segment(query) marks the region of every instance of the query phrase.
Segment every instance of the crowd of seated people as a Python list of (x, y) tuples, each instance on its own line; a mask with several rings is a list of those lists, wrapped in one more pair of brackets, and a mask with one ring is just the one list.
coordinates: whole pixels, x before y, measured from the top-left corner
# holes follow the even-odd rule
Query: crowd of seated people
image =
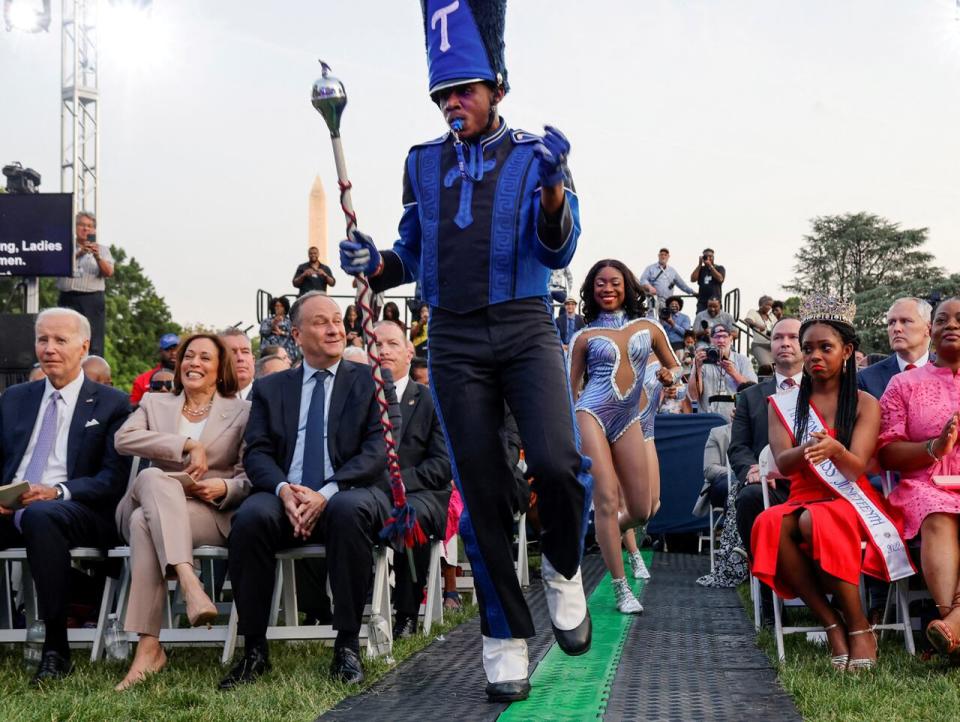
[[(146, 388), (133, 408), (126, 394), (91, 379), (109, 380), (109, 369), (100, 357), (88, 357), (90, 327), (85, 318), (70, 309), (48, 308), (36, 320), (36, 349), (42, 377), (9, 389), (0, 398), (0, 454), (4, 484), (26, 481), (26, 490), (10, 508), (0, 508), (0, 548), (25, 547), (46, 631), (41, 660), (31, 680), (36, 687), (72, 673), (71, 653), (67, 638), (67, 604), (71, 598), (70, 549), (79, 546), (106, 549), (126, 543), (130, 550), (131, 586), (124, 626), (139, 637), (136, 653), (117, 690), (128, 689), (164, 668), (168, 660), (160, 641), (168, 579), (178, 580), (190, 625), (209, 624), (218, 613), (194, 570), (193, 549), (200, 545), (226, 546), (239, 630), (245, 640), (242, 656), (219, 685), (226, 690), (255, 680), (270, 667), (265, 633), (272, 594), (275, 551), (309, 543), (325, 544), (325, 567), (333, 597), (334, 659), (329, 674), (349, 684), (364, 679), (358, 636), (371, 578), (373, 548), (392, 506), (374, 384), (369, 367), (344, 359), (346, 335), (340, 306), (324, 294), (308, 291), (290, 308), (290, 332), (302, 353), (302, 362), (294, 367), (280, 345), (253, 363), (249, 339), (236, 329), (161, 341), (161, 362), (144, 377)], [(402, 325), (389, 319), (379, 323), (384, 371), (398, 374), (389, 391), (398, 437), (402, 476), (423, 528), (434, 538), (450, 542), (448, 511), (452, 473), (430, 394), (411, 376), (414, 347)], [(396, 631), (403, 636), (415, 630), (429, 550), (416, 550), (416, 576), (397, 564)], [(449, 607), (460, 604), (452, 579), (447, 584)], [(143, 461), (128, 487), (133, 456)], [(425, 381), (421, 359), (415, 377)]]
[[(46, 631), (43, 652), (31, 683), (39, 686), (73, 671), (67, 635), (67, 600), (71, 599), (70, 548), (129, 545), (132, 582), (124, 629), (140, 636), (136, 653), (117, 690), (128, 689), (167, 666), (160, 638), (168, 578), (178, 580), (190, 625), (209, 624), (218, 612), (195, 572), (191, 549), (202, 544), (225, 547), (244, 651), (219, 686), (225, 691), (254, 681), (271, 668), (266, 636), (277, 550), (319, 542), (327, 548), (317, 595), (329, 584), (336, 637), (330, 675), (349, 684), (364, 680), (358, 633), (371, 583), (373, 548), (392, 507), (378, 405), (355, 306), (342, 313), (336, 301), (316, 291), (304, 293), (292, 306), (278, 297), (257, 360), (243, 331), (160, 337), (157, 365), (137, 377), (131, 397), (113, 388), (105, 359), (88, 355), (90, 324), (71, 309), (49, 308), (36, 318), (37, 378), (0, 396), (0, 457), (4, 483), (27, 481), (28, 488), (13, 508), (0, 508), (0, 548), (25, 547)], [(816, 472), (825, 465), (838, 470), (917, 552), (915, 561), (940, 613), (925, 629), (932, 646), (947, 656), (960, 653), (960, 503), (952, 486), (960, 473), (960, 299), (946, 299), (934, 309), (920, 299), (899, 299), (887, 313), (891, 354), (867, 366), (848, 318), (834, 317), (791, 318), (767, 295), (745, 321), (757, 334), (750, 352), (772, 372), (759, 379), (752, 362), (731, 348), (736, 332), (711, 294), (691, 329), (680, 318), (683, 298), (665, 297), (661, 315), (670, 316), (690, 388), (683, 399), (666, 393), (658, 411), (718, 412), (732, 421), (715, 429), (705, 450), (703, 504), (726, 509), (717, 568), (701, 584), (733, 587), (750, 571), (762, 582), (763, 617), (770, 617), (771, 593), (802, 599), (825, 628), (832, 662), (837, 669), (857, 671), (875, 666), (878, 649), (860, 595), (861, 574), (890, 580), (890, 567), (851, 504)], [(397, 426), (401, 472), (412, 504), (430, 538), (445, 541), (444, 604), (459, 606), (449, 546), (463, 505), (451, 484), (450, 462), (427, 384), (426, 311), (407, 329), (389, 303), (376, 327)], [(395, 637), (416, 632), (429, 550), (421, 546), (413, 555), (414, 565), (396, 564)], [(570, 298), (556, 321), (560, 337), (578, 327), (577, 303)], [(880, 470), (897, 482), (889, 500), (870, 483)], [(128, 487), (131, 457), (145, 461)], [(780, 405), (788, 397), (795, 416), (787, 418)], [(760, 484), (767, 484), (769, 507), (765, 508)]]

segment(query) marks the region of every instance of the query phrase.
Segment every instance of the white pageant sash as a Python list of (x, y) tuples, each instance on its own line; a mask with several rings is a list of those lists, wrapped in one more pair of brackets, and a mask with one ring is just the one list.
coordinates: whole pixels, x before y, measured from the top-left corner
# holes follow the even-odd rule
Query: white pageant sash
[[(915, 571), (899, 532), (892, 522), (871, 500), (860, 488), (856, 482), (847, 480), (831, 460), (827, 459), (819, 464), (811, 466), (819, 478), (856, 509), (875, 546), (882, 554), (890, 582), (913, 575)], [(792, 437), (795, 426), (799, 388), (768, 397)], [(795, 441), (799, 445), (809, 440), (812, 433), (826, 431), (825, 425), (811, 405), (804, 439)]]

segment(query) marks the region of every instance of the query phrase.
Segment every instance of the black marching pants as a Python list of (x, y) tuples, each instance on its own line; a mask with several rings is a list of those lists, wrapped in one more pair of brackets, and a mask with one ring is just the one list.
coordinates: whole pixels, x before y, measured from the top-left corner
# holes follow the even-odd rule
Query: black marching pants
[(512, 547), (513, 511), (517, 480), (507, 462), (500, 434), (506, 401), (516, 418), (542, 521), (541, 549), (558, 572), (571, 578), (579, 568), (592, 485), (585, 460), (580, 454), (567, 373), (557, 329), (544, 297), (503, 302), (461, 315), (434, 307), (430, 320), (430, 365), (431, 387), (450, 452), (455, 479), (466, 505), (459, 527), (471, 565), (480, 606), (482, 635), (498, 638), (527, 638), (534, 635), (534, 626), (515, 573)]

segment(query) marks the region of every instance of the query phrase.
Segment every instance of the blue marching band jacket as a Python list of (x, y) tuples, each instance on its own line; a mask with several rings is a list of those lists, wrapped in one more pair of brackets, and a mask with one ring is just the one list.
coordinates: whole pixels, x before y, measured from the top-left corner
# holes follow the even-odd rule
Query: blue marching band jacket
[(566, 267), (573, 256), (580, 233), (578, 201), (568, 170), (564, 173), (565, 202), (557, 216), (549, 219), (540, 206), (539, 162), (533, 150), (540, 137), (522, 130), (510, 130), (502, 119), (498, 129), (474, 143), (464, 143), (462, 148), (468, 179), (462, 178), (452, 133), (411, 148), (404, 168), (403, 213), (393, 250), (383, 252), (383, 272), (371, 281), (376, 292), (420, 279), (422, 299), (431, 306), (462, 313), (514, 299), (546, 296), (550, 270)]

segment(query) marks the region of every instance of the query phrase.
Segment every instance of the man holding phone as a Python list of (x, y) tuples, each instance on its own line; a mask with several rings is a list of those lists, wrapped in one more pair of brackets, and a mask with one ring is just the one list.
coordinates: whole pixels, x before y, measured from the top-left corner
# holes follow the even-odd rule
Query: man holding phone
[(113, 259), (108, 248), (97, 243), (96, 232), (96, 219), (93, 213), (81, 210), (76, 217), (76, 251), (75, 270), (72, 277), (62, 277), (57, 279), (57, 287), (59, 291), (58, 306), (73, 309), (85, 316), (91, 325), (90, 354), (104, 356), (105, 300), (105, 279), (111, 277), (114, 272)]

